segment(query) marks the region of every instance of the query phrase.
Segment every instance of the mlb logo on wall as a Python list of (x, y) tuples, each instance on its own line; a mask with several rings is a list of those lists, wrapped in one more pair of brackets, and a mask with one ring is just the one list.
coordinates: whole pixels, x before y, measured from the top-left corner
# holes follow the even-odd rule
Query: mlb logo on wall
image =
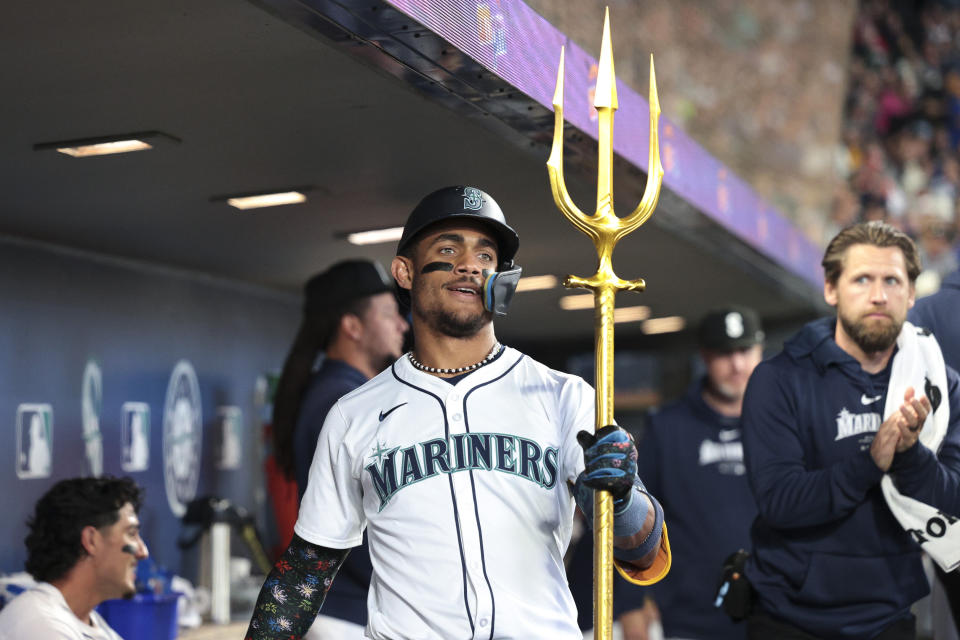
[(200, 390), (195, 370), (187, 360), (181, 360), (175, 366), (168, 383), (163, 418), (163, 459), (165, 486), (169, 505), (174, 515), (181, 518), (186, 512), (186, 505), (195, 497), (198, 484), (202, 435)]
[(17, 456), (16, 471), (18, 478), (24, 479), (33, 478), (47, 478), (51, 476), (52, 462), (53, 415), (52, 405), (48, 404), (20, 404), (17, 409), (16, 420)]
[(141, 402), (125, 402), (122, 406), (122, 455), (121, 468), (127, 472), (136, 472), (147, 471), (149, 464), (150, 440), (150, 408), (148, 404)]
[(89, 360), (86, 365), (82, 380), (82, 394), (81, 401), (83, 438), (88, 466), (90, 474), (96, 477), (101, 476), (103, 469), (103, 460), (102, 437), (99, 421), (102, 401), (102, 372), (95, 360)]

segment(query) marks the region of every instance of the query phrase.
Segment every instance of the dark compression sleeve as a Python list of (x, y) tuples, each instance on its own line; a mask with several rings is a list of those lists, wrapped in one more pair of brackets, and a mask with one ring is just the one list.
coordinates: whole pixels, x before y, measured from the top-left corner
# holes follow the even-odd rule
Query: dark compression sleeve
[(289, 546), (270, 572), (260, 592), (249, 627), (245, 636), (245, 640), (286, 640), (301, 638), (311, 626), (321, 606), (337, 572), (350, 549), (332, 549), (309, 543), (295, 534)]

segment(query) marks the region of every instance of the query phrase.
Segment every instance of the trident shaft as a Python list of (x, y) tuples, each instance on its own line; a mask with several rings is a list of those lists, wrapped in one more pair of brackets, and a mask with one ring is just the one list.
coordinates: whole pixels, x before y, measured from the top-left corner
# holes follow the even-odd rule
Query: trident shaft
[[(575, 206), (567, 190), (563, 174), (563, 99), (564, 53), (562, 48), (554, 98), (555, 126), (552, 150), (547, 164), (554, 201), (569, 221), (593, 241), (598, 255), (598, 271), (588, 278), (569, 276), (564, 280), (564, 287), (589, 289), (594, 292), (595, 328), (596, 429), (614, 423), (614, 350), (613, 346), (615, 293), (620, 290), (643, 291), (646, 283), (641, 279), (623, 280), (615, 275), (612, 265), (612, 253), (618, 241), (641, 226), (652, 214), (657, 204), (664, 173), (660, 160), (657, 128), (660, 113), (653, 60), (651, 55), (649, 104), (650, 116), (650, 140), (647, 184), (640, 203), (630, 215), (620, 219), (614, 212), (612, 183), (613, 161), (613, 113), (618, 107), (609, 23), (609, 10), (606, 10), (594, 105), (599, 114), (597, 208), (594, 215), (588, 217)], [(596, 491), (594, 510), (594, 627), (596, 640), (610, 640), (612, 632), (613, 546), (613, 499), (607, 491)]]

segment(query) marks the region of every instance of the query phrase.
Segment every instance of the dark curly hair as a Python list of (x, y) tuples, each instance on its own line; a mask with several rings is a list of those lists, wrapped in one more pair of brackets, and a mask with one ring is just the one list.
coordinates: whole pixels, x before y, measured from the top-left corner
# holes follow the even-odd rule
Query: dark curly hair
[(132, 479), (105, 476), (99, 478), (89, 477), (65, 479), (58, 482), (40, 498), (36, 505), (34, 515), (27, 520), (29, 532), (25, 539), (27, 550), (25, 569), (38, 581), (50, 582), (64, 577), (86, 553), (81, 543), (81, 531), (89, 525), (99, 529), (114, 524), (119, 518), (119, 509), (129, 502), (137, 512), (142, 504), (143, 492)]

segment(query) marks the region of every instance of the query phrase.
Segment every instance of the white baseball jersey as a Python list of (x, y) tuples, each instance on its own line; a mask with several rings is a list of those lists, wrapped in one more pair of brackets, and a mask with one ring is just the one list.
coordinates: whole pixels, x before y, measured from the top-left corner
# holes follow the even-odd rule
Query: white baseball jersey
[(295, 529), (298, 536), (317, 545), (344, 549), (359, 544), (366, 526), (374, 574), (368, 596), (368, 636), (377, 639), (456, 639), (533, 638), (582, 639), (562, 560), (570, 538), (574, 502), (568, 486), (583, 468), (583, 452), (576, 440), (578, 430), (594, 431), (594, 390), (580, 378), (554, 371), (509, 347), (497, 359), (453, 384), (415, 369), (405, 356), (366, 384), (340, 399), (328, 414), (317, 447)]
[(0, 613), (0, 640), (123, 640), (94, 609), (90, 614), (90, 624), (83, 622), (73, 613), (60, 590), (51, 584), (42, 581), (34, 587), (15, 597)]

